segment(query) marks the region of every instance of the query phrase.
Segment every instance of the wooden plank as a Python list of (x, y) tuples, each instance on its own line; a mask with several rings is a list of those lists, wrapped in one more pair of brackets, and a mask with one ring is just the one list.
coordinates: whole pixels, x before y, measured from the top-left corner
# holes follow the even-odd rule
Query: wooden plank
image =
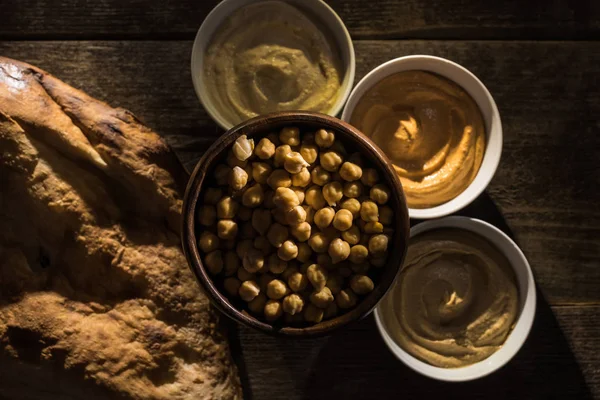
[[(381, 62), (402, 55), (423, 53), (447, 57), (464, 65), (478, 75), (496, 98), (503, 119), (504, 135), (504, 153), (499, 169), (487, 192), (489, 195), (464, 212), (505, 225), (505, 230), (511, 230), (531, 263), (538, 283), (552, 305), (581, 302), (600, 303), (600, 220), (597, 161), (600, 157), (600, 82), (597, 78), (597, 67), (600, 63), (600, 42), (567, 42), (395, 41), (356, 41), (358, 79)], [(36, 64), (95, 97), (129, 109), (169, 140), (189, 169), (221, 132), (209, 119), (199, 103), (192, 88), (189, 67), (190, 41), (70, 42), (0, 42), (0, 54)]]
[(244, 366), (248, 373), (248, 385), (253, 399), (360, 399), (421, 398), (425, 394), (425, 398), (464, 399), (467, 392), (469, 399), (545, 399), (554, 398), (577, 399), (592, 399), (600, 396), (600, 333), (600, 307), (558, 307), (551, 309), (543, 299), (539, 303), (533, 328), (527, 341), (514, 359), (496, 373), (476, 381), (463, 383), (442, 383), (422, 376), (406, 367), (390, 353), (379, 335), (372, 315), (332, 337), (313, 340), (285, 340), (268, 337), (246, 328), (240, 329), (239, 336), (243, 351)]
[[(473, 39), (588, 39), (600, 37), (600, 4), (592, 0), (582, 1), (555, 0), (550, 2), (542, 0), (523, 1), (483, 2), (468, 0), (407, 0), (403, 1), (389, 0), (372, 1), (356, 0), (327, 0), (345, 22), (354, 39), (413, 38), (429, 39), (440, 38)], [(0, 7), (3, 16), (0, 31), (0, 39), (142, 39), (192, 39), (205, 16), (220, 1), (216, 0), (195, 1), (191, 0), (152, 2), (141, 0), (126, 1), (114, 0), (87, 1), (83, 0), (21, 0), (17, 1), (1, 0)]]

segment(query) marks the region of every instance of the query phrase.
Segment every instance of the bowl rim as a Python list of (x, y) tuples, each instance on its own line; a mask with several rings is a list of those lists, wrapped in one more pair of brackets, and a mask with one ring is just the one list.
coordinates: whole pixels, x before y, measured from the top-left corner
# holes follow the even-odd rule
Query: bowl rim
[[(188, 263), (198, 282), (214, 305), (229, 318), (263, 332), (275, 335), (313, 337), (326, 335), (341, 327), (364, 317), (370, 313), (391, 286), (401, 266), (406, 254), (409, 234), (409, 220), (407, 207), (401, 185), (391, 163), (374, 143), (352, 126), (334, 117), (318, 113), (304, 111), (300, 112), (279, 112), (253, 118), (244, 122), (229, 130), (212, 144), (200, 159), (190, 177), (184, 196), (182, 212), (182, 247)], [(342, 133), (345, 139), (361, 145), (361, 154), (369, 153), (366, 157), (381, 171), (392, 192), (392, 198), (399, 202), (395, 215), (394, 236), (391, 242), (392, 247), (388, 257), (389, 262), (384, 268), (373, 291), (369, 294), (354, 308), (335, 318), (310, 326), (301, 328), (273, 325), (258, 320), (237, 310), (217, 288), (203, 266), (198, 249), (195, 231), (196, 210), (205, 176), (214, 163), (218, 162), (223, 151), (229, 147), (241, 134), (258, 135), (269, 132), (273, 123), (277, 126), (284, 125), (317, 125)]]
[[(484, 377), (498, 370), (508, 363), (518, 352), (525, 342), (531, 330), (535, 318), (536, 304), (537, 300), (535, 283), (531, 267), (522, 251), (509, 236), (493, 225), (475, 218), (460, 216), (452, 216), (419, 223), (411, 228), (411, 238), (432, 230), (447, 228), (454, 228), (467, 230), (476, 234), (493, 244), (501, 251), (499, 243), (507, 250), (502, 252), (507, 256), (515, 273), (520, 291), (524, 285), (527, 293), (520, 293), (519, 314), (513, 329), (502, 346), (487, 358), (465, 367), (457, 368), (446, 368), (436, 367), (420, 360), (404, 350), (391, 338), (382, 319), (380, 306), (376, 307), (374, 314), (377, 327), (382, 338), (389, 349), (400, 361), (413, 370), (425, 376), (442, 381), (453, 382), (460, 382), (473, 380)], [(519, 274), (518, 270), (522, 270), (523, 275)]]
[[(420, 219), (440, 218), (456, 212), (469, 205), (486, 189), (496, 172), (501, 158), (503, 143), (503, 130), (499, 110), (493, 97), (487, 88), (480, 79), (465, 67), (453, 61), (438, 56), (416, 54), (395, 58), (379, 65), (367, 73), (355, 86), (344, 108), (341, 119), (348, 123), (356, 105), (365, 92), (382, 79), (401, 71), (420, 70), (434, 73), (440, 75), (462, 87), (474, 100), (483, 115), (486, 129), (486, 146), (482, 163), (476, 176), (470, 184), (457, 196), (446, 202), (433, 207), (423, 208), (409, 208), (409, 214), (411, 218)], [(449, 70), (460, 74), (474, 84), (470, 90), (446, 74)], [(419, 67), (409, 68), (403, 68), (406, 64), (421, 63)], [(490, 111), (490, 115), (486, 117), (486, 110)]]
[[(247, 5), (266, 0), (222, 0), (209, 13), (204, 19), (195, 36), (190, 59), (190, 71), (195, 92), (202, 105), (212, 120), (225, 130), (232, 129), (235, 125), (226, 120), (213, 105), (207, 93), (204, 89), (204, 75), (193, 71), (202, 71), (204, 56), (206, 45), (200, 44), (205, 37), (211, 37), (222, 21), (238, 9)], [(344, 72), (338, 98), (327, 114), (332, 117), (339, 114), (345, 105), (352, 91), (355, 77), (356, 65), (355, 52), (352, 40), (348, 30), (343, 21), (331, 6), (322, 0), (313, 1), (293, 0), (282, 0), (294, 6), (300, 5), (301, 12), (310, 11), (314, 16), (308, 15), (320, 19), (324, 19), (326, 14), (337, 22), (335, 26), (327, 25), (323, 28), (330, 32), (334, 43), (339, 47), (340, 59)], [(221, 18), (216, 24), (217, 28), (212, 29), (212, 19)], [(348, 51), (348, 59), (344, 60), (344, 51)], [(324, 21), (319, 20), (320, 25), (324, 25)]]

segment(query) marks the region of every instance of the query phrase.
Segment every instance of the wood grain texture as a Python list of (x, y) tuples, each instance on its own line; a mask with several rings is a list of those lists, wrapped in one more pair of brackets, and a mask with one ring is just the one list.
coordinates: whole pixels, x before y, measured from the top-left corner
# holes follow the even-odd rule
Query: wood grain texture
[(390, 353), (380, 337), (372, 316), (329, 338), (299, 341), (285, 340), (268, 337), (245, 328), (239, 331), (245, 362), (245, 368), (249, 373), (248, 387), (253, 399), (323, 399), (346, 398), (358, 399), (421, 398), (425, 392), (427, 398), (464, 399), (467, 392), (469, 399), (545, 399), (553, 398), (590, 399), (600, 397), (600, 375), (598, 371), (600, 356), (597, 350), (600, 346), (600, 307), (549, 307), (542, 298), (538, 307), (534, 324), (529, 338), (514, 359), (496, 373), (476, 381), (461, 383), (444, 383), (425, 378), (405, 366)]
[[(600, 5), (597, 1), (541, 0), (520, 1), (512, 0), (499, 2), (463, 0), (407, 0), (403, 1), (389, 0), (372, 1), (356, 0), (327, 0), (345, 22), (352, 36), (356, 39), (422, 38), (489, 39), (588, 39), (600, 37)], [(121, 1), (117, 0), (100, 0), (96, 1), (76, 0), (53, 1), (49, 0), (0, 0), (0, 7), (4, 16), (0, 29), (0, 38), (5, 39), (137, 39), (192, 39), (201, 23), (210, 10), (217, 4), (218, 0), (192, 0), (149, 2), (142, 0)]]
[[(597, 206), (600, 196), (599, 182), (600, 136), (600, 82), (597, 78), (597, 67), (600, 63), (600, 43), (589, 42), (415, 41), (356, 41), (357, 80), (379, 63), (399, 56), (418, 53), (438, 55), (459, 62), (477, 74), (494, 95), (501, 113), (504, 131), (504, 150), (500, 166), (487, 192), (488, 196), (464, 212), (486, 219), (487, 210), (499, 209), (500, 221), (513, 231), (518, 242), (531, 263), (538, 283), (551, 304), (600, 303), (600, 211)], [(0, 42), (0, 54), (33, 63), (97, 98), (133, 111), (148, 125), (167, 138), (189, 170), (222, 131), (209, 118), (200, 105), (192, 88), (189, 67), (190, 41), (157, 42), (153, 41), (85, 42)]]

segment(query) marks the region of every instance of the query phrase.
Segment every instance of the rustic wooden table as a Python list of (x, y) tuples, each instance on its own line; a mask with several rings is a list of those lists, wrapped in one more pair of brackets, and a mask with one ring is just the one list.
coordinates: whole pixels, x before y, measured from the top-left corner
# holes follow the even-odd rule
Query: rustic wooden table
[[(600, 3), (596, 1), (540, 0), (527, 1), (411, 0), (329, 0), (330, 5), (341, 15), (354, 39), (357, 61), (357, 80), (383, 61), (409, 54), (431, 54), (455, 60), (477, 74), (496, 98), (504, 128), (504, 150), (501, 164), (486, 193), (462, 213), (493, 222), (516, 239), (532, 265), (538, 285), (538, 307), (534, 326), (526, 345), (508, 365), (491, 376), (470, 383), (446, 384), (423, 378), (398, 362), (387, 350), (377, 332), (371, 317), (332, 337), (309, 341), (278, 340), (244, 329), (235, 332), (234, 351), (239, 360), (248, 398), (271, 399), (361, 398), (370, 399), (427, 397), (462, 398), (600, 398), (600, 174)], [(190, 51), (195, 32), (217, 0), (148, 1), (96, 0), (0, 0), (0, 54), (32, 63), (96, 97), (133, 111), (148, 125), (167, 138), (188, 170), (221, 132), (203, 110), (193, 91), (190, 75)]]

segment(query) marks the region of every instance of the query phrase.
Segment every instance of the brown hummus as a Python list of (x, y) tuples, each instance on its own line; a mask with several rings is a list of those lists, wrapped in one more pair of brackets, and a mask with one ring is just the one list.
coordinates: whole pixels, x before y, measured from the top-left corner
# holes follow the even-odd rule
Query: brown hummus
[(506, 258), (498, 249), (481, 237), (468, 231), (456, 229), (443, 229), (420, 234), (411, 240), (405, 263), (397, 281), (380, 305), (383, 321), (394, 340), (408, 353), (434, 366), (449, 368), (463, 367), (475, 363), (488, 357), (502, 346), (512, 329), (517, 318), (519, 299), (514, 271)]
[(298, 9), (281, 1), (264, 1), (243, 7), (232, 14), (219, 28), (212, 39), (206, 54), (204, 76), (206, 88), (217, 108), (230, 123), (235, 124), (257, 115), (284, 110), (306, 110), (328, 113), (337, 100), (341, 84), (340, 61), (337, 50), (318, 26)]
[(404, 189), (410, 208), (427, 208), (447, 202), (463, 192), (476, 176), (482, 162), (485, 144), (485, 132), (483, 119), (479, 108), (467, 92), (452, 81), (432, 73), (421, 71), (407, 71), (394, 74), (383, 79), (365, 93), (354, 109), (350, 122), (382, 148), (394, 164)]

